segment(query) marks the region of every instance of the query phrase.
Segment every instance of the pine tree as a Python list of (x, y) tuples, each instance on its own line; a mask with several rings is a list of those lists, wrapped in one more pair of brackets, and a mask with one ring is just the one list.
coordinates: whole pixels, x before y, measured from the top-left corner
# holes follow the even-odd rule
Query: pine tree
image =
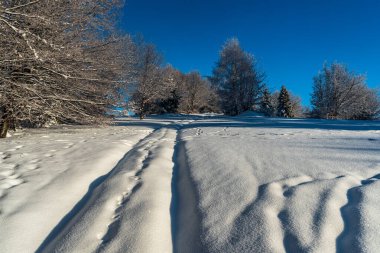
[(287, 90), (285, 86), (282, 86), (281, 89), (278, 100), (278, 103), (277, 114), (279, 117), (292, 118), (294, 117), (292, 109), (292, 105), (289, 92)]
[(181, 98), (178, 94), (178, 90), (174, 90), (170, 92), (170, 96), (167, 98), (161, 101), (160, 100), (159, 106), (163, 111), (165, 113), (178, 113), (179, 103), (179, 102)]
[(263, 94), (260, 105), (260, 111), (266, 116), (273, 116), (274, 112), (274, 107), (271, 100), (271, 95), (268, 89), (266, 87), (263, 92)]

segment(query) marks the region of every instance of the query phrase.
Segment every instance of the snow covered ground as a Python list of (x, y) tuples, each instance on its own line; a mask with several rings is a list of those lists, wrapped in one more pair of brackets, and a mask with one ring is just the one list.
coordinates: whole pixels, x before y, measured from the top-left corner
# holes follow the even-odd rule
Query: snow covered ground
[(0, 252), (221, 252), (378, 252), (380, 245), (380, 122), (268, 119), (247, 114), (239, 117), (227, 117), (207, 115), (153, 117), (146, 120), (118, 119), (115, 126), (104, 128), (84, 128), (72, 127), (44, 130), (29, 130), (0, 142)]

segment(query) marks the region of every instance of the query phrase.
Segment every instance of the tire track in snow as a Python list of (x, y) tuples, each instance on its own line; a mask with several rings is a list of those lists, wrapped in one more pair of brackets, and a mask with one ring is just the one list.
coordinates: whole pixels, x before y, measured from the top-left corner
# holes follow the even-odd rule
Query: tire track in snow
[[(37, 252), (71, 252), (80, 249), (86, 252), (92, 252), (103, 247), (103, 244), (109, 242), (118, 230), (121, 210), (139, 187), (141, 183), (138, 173), (144, 169), (144, 161), (148, 159), (150, 149), (165, 136), (168, 130), (160, 128), (156, 130), (142, 140), (120, 160), (118, 164), (107, 174), (97, 179), (91, 184), (87, 193), (65, 217), (60, 222), (40, 246)], [(103, 223), (108, 221), (108, 225)]]
[(166, 127), (166, 133), (158, 142), (149, 149), (149, 155), (145, 164), (145, 169), (137, 173), (137, 176), (141, 177), (141, 186), (122, 210), (121, 215), (121, 224), (119, 232), (114, 236), (113, 240), (106, 244), (98, 251), (113, 252), (172, 252), (173, 245), (170, 207), (173, 194), (171, 185), (173, 178), (173, 171), (175, 159), (173, 154), (177, 135), (181, 124), (175, 124)]
[[(117, 204), (116, 208), (112, 217), (112, 222), (107, 226), (107, 230), (104, 235), (98, 235), (99, 239), (101, 239), (101, 243), (97, 248), (96, 252), (101, 252), (105, 250), (108, 243), (112, 241), (120, 230), (121, 221), (121, 217), (123, 214), (123, 209), (132, 196), (140, 189), (143, 183), (141, 177), (141, 176), (144, 171), (149, 165), (150, 160), (152, 155), (151, 150), (154, 145), (160, 141), (163, 141), (166, 135), (167, 131), (165, 128), (165, 132), (156, 139), (150, 140), (142, 145), (137, 147), (137, 152), (140, 152), (144, 155), (138, 159), (141, 167), (135, 172), (134, 176), (129, 177), (136, 182), (133, 185), (131, 190), (127, 192), (123, 192), (122, 196), (119, 196), (117, 200)], [(125, 166), (133, 166), (131, 163)]]
[[(199, 197), (196, 192), (194, 183), (192, 181), (187, 161), (184, 139), (178, 133), (173, 159), (175, 166), (173, 171), (172, 186), (171, 216), (172, 222), (172, 230), (173, 252), (190, 253), (197, 252), (202, 253), (201, 237), (200, 239), (201, 232), (200, 215), (197, 209), (197, 206), (199, 202)], [(201, 134), (201, 129), (197, 130), (197, 134)]]

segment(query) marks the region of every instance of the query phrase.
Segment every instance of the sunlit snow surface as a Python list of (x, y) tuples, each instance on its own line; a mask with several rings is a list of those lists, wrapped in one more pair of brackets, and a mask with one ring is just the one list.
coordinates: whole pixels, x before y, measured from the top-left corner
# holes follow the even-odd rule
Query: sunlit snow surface
[(229, 117), (206, 115), (152, 117), (143, 121), (127, 118), (118, 119), (115, 126), (104, 128), (61, 127), (56, 129), (22, 131), (21, 134), (0, 141), (0, 252), (241, 252), (379, 252), (380, 241), (380, 122), (270, 119), (247, 114), (239, 117)]

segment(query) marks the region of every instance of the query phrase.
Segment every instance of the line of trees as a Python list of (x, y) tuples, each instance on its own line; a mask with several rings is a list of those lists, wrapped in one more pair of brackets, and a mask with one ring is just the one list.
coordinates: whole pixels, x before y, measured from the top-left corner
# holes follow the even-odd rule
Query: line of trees
[(137, 49), (135, 55), (136, 63), (132, 72), (134, 73), (133, 82), (129, 83), (127, 88), (129, 96), (128, 108), (132, 110), (142, 119), (150, 114), (171, 113), (190, 113), (219, 112), (218, 96), (208, 80), (204, 78), (197, 72), (192, 72), (185, 74), (169, 65), (164, 67), (162, 57), (153, 45), (141, 41), (135, 45)]
[[(262, 111), (266, 116), (291, 117), (300, 117), (305, 115), (300, 98), (293, 95), (283, 86), (279, 92), (269, 92), (264, 83), (265, 75), (259, 66), (255, 57), (242, 49), (237, 39), (230, 39), (223, 46), (211, 76), (206, 78), (201, 76), (199, 72), (183, 73), (169, 65), (165, 65), (162, 56), (153, 45), (120, 32), (117, 28), (117, 22), (120, 11), (124, 5), (124, 0), (73, 1), (69, 0), (52, 1), (46, 0), (2, 0), (0, 6), (0, 137), (6, 137), (8, 129), (20, 126), (37, 127), (59, 123), (100, 124), (108, 121), (111, 109), (118, 105), (127, 106), (143, 119), (147, 115), (155, 113), (189, 113), (222, 112), (228, 115), (237, 115), (248, 110)], [(351, 72), (342, 64), (335, 63), (330, 66), (325, 65), (314, 79), (310, 116), (320, 118), (353, 119), (373, 119), (379, 114), (380, 102), (377, 92), (366, 85), (364, 76)]]
[(274, 92), (272, 95), (264, 84), (265, 76), (264, 72), (260, 69), (254, 56), (246, 52), (242, 49), (238, 40), (234, 38), (227, 41), (222, 48), (219, 58), (213, 71), (213, 75), (210, 80), (218, 94), (220, 98), (220, 108), (225, 114), (232, 115), (237, 115), (245, 111), (252, 110), (257, 110), (268, 116), (289, 117), (287, 118), (298, 117), (302, 115), (301, 99), (289, 93), (285, 86), (282, 87), (280, 92)]
[(301, 104), (301, 98), (290, 93), (285, 86), (282, 86), (280, 91), (278, 91), (271, 93), (268, 88), (264, 88), (261, 99), (260, 104), (259, 111), (266, 116), (271, 117), (282, 117), (286, 118), (303, 117), (305, 116), (305, 110)]
[(364, 120), (373, 119), (379, 116), (380, 110), (380, 100), (377, 90), (369, 88), (365, 81), (365, 76), (356, 74), (350, 71), (344, 64), (338, 63), (334, 63), (329, 66), (325, 64), (321, 71), (314, 77), (313, 90), (311, 97), (311, 109), (302, 107), (300, 98), (290, 93), (285, 86), (282, 86), (280, 91), (276, 91), (271, 93), (264, 83), (265, 75), (259, 68), (254, 56), (244, 51), (241, 47), (237, 39), (231, 39), (226, 42), (221, 51), (219, 58), (213, 71), (213, 75), (210, 80), (217, 91), (220, 98), (220, 108), (225, 114), (232, 115), (237, 115), (248, 110), (257, 110), (268, 116), (284, 117), (288, 118), (299, 117), (308, 117), (330, 119), (360, 119)]
[(157, 51), (154, 45), (146, 43), (140, 38), (135, 39), (117, 29), (117, 23), (120, 11), (124, 5), (124, 0), (75, 1), (67, 0), (54, 1), (44, 0), (5, 0), (0, 3), (0, 137), (6, 137), (8, 130), (19, 126), (38, 127), (62, 123), (89, 124), (98, 124), (107, 123), (112, 109), (120, 105), (127, 106), (124, 100), (127, 96), (129, 109), (133, 110), (142, 118), (151, 113), (192, 113), (218, 111), (219, 103), (217, 93), (208, 80), (196, 72), (184, 74), (170, 66), (165, 66), (162, 57)]

